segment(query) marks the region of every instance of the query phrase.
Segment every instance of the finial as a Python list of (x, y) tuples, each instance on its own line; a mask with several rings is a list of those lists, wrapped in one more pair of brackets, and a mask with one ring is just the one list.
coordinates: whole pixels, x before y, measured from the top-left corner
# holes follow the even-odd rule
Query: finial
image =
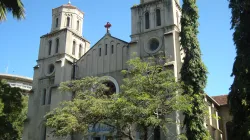
[(112, 25), (108, 22), (107, 23), (104, 27), (107, 29), (107, 34), (109, 34), (109, 30)]
[(71, 1), (69, 0), (68, 4), (71, 4)]

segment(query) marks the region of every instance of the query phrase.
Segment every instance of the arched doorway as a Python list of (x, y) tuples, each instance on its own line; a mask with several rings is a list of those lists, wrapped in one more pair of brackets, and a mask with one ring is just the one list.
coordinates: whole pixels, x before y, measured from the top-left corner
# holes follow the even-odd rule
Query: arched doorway
[(115, 81), (117, 80), (110, 76), (105, 76), (101, 78), (104, 78), (106, 82), (103, 82), (106, 84), (107, 81), (107, 86), (113, 88), (111, 89), (116, 92), (113, 93), (119, 93), (119, 86), (117, 81)]
[(104, 82), (104, 84), (105, 85), (110, 89), (106, 90), (104, 94), (108, 96), (113, 94), (116, 93), (116, 88), (115, 84), (111, 81), (108, 81)]

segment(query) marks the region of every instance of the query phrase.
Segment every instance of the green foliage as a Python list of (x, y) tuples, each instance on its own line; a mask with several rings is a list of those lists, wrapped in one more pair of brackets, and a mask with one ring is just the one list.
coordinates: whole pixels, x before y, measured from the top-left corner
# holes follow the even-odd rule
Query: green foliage
[(250, 62), (250, 6), (250, 0), (229, 0), (229, 8), (231, 8), (232, 17), (231, 18), (232, 29), (236, 30), (233, 35), (233, 39), (236, 47), (236, 56), (235, 61), (233, 67), (232, 76), (234, 76), (234, 80), (231, 86), (230, 91), (228, 98), (228, 102), (230, 107), (230, 111), (233, 117), (233, 139), (247, 140), (250, 139)]
[(27, 97), (22, 96), (22, 92), (21, 89), (17, 88), (13, 88), (9, 86), (6, 82), (2, 81), (0, 81), (0, 140), (14, 140), (21, 139), (22, 135), (23, 127), (24, 120), (26, 119), (27, 107)]
[(58, 136), (65, 136), (74, 133), (86, 134), (91, 133), (87, 130), (91, 126), (95, 127), (95, 125), (102, 124), (110, 127), (111, 133), (113, 132), (118, 138), (125, 137), (131, 140), (136, 139), (133, 132), (137, 131), (142, 133), (142, 139), (147, 139), (148, 137), (147, 133), (150, 128), (154, 128), (160, 126), (165, 133), (167, 132), (166, 123), (173, 123), (171, 119), (165, 116), (168, 115), (174, 111), (186, 109), (190, 104), (186, 101), (187, 97), (178, 95), (176, 93), (181, 93), (180, 84), (175, 81), (172, 71), (164, 69), (164, 66), (158, 64), (158, 59), (150, 58), (143, 62), (139, 57), (128, 61), (129, 70), (122, 71), (125, 77), (119, 94), (108, 95), (104, 94), (110, 89), (104, 84), (107, 79), (95, 77), (86, 77), (80, 80), (66, 82), (61, 84), (60, 89), (64, 92), (71, 92), (75, 93), (75, 98), (71, 101), (64, 102), (56, 109), (46, 115), (47, 122), (47, 126), (55, 129), (54, 134)]
[(196, 5), (196, 0), (183, 0), (182, 10), (181, 25), (181, 31), (180, 35), (181, 39), (181, 44), (185, 54), (184, 61), (181, 71), (181, 80), (183, 84), (184, 95), (190, 95), (191, 97), (192, 106), (189, 110), (184, 112), (185, 117), (184, 122), (186, 130), (186, 135), (189, 140), (204, 140), (209, 139), (209, 134), (204, 126), (205, 114), (206, 107), (204, 101), (204, 89), (206, 85), (207, 75), (207, 70), (201, 59), (201, 51), (199, 45), (198, 38), (197, 40), (198, 28), (199, 25), (198, 20), (199, 16), (198, 13), (198, 9)]
[(0, 0), (0, 22), (6, 20), (6, 16), (7, 12), (12, 12), (13, 17), (17, 19), (23, 19), (25, 16), (25, 12), (23, 4), (21, 0)]

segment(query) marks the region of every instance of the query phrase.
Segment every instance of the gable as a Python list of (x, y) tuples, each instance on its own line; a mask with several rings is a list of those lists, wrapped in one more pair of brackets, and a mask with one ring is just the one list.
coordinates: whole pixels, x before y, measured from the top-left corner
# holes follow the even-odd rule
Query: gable
[(100, 75), (106, 73), (118, 71), (125, 69), (128, 55), (128, 44), (127, 42), (111, 36), (110, 34), (107, 34), (99, 40), (93, 47), (80, 58), (77, 62), (78, 69), (77, 70), (77, 77), (79, 78), (87, 76), (95, 76)]

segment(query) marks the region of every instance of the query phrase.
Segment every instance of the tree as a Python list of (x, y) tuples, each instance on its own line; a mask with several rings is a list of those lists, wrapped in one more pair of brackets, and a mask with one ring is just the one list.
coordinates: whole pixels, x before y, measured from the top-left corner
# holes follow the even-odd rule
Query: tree
[(7, 12), (12, 12), (13, 17), (17, 19), (23, 19), (25, 16), (25, 12), (23, 4), (21, 0), (0, 0), (0, 22), (6, 20), (6, 16)]
[(64, 92), (70, 92), (75, 93), (75, 98), (71, 101), (65, 101), (56, 109), (46, 115), (47, 122), (47, 126), (55, 129), (54, 134), (57, 136), (65, 136), (69, 134), (76, 133), (85, 135), (91, 132), (92, 129), (101, 124), (108, 126), (111, 133), (113, 132), (117, 138), (127, 138), (131, 140), (135, 140), (135, 131), (140, 132), (141, 136), (141, 139), (146, 140), (154, 134), (149, 131), (150, 128), (161, 128), (167, 136), (167, 132), (166, 123), (173, 123), (172, 118), (165, 117), (177, 110), (182, 110), (189, 106), (185, 96), (177, 96), (177, 92), (181, 92), (179, 83), (175, 81), (172, 71), (166, 69), (163, 65), (159, 65), (157, 59), (149, 59), (146, 61), (142, 61), (139, 57), (128, 61), (129, 70), (125, 70), (122, 72), (125, 77), (119, 94), (107, 94), (109, 89), (105, 84), (107, 79), (95, 77), (86, 77), (80, 80), (69, 81), (61, 84), (60, 89)]
[(230, 111), (233, 117), (232, 121), (234, 125), (233, 126), (233, 139), (246, 140), (250, 139), (250, 62), (250, 23), (250, 0), (229, 0), (229, 8), (231, 8), (232, 17), (231, 18), (231, 25), (232, 23), (231, 29), (234, 29), (233, 39), (236, 47), (236, 56), (232, 72), (232, 76), (234, 76), (234, 80), (231, 86), (230, 91), (228, 98), (228, 102), (230, 107)]
[(185, 117), (184, 119), (184, 123), (186, 130), (186, 135), (189, 140), (205, 140), (209, 138), (209, 134), (204, 126), (205, 116), (205, 112), (206, 108), (204, 100), (205, 96), (204, 93), (204, 89), (206, 85), (207, 75), (207, 70), (201, 59), (201, 52), (198, 41), (197, 37), (198, 31), (198, 24), (199, 26), (198, 20), (199, 16), (198, 13), (198, 9), (196, 5), (196, 0), (183, 0), (182, 10), (181, 23), (181, 31), (180, 35), (182, 48), (185, 54), (184, 61), (183, 65), (181, 69), (181, 81), (183, 82), (183, 86), (184, 94), (191, 96), (192, 106), (190, 110), (184, 112)]
[[(5, 81), (0, 81), (0, 140), (14, 140), (21, 139), (22, 135), (23, 127), (24, 120), (26, 119), (27, 105), (27, 100), (23, 99), (28, 97), (22, 97), (22, 92), (20, 88), (13, 88), (8, 85)], [(23, 107), (26, 106), (26, 108)]]

